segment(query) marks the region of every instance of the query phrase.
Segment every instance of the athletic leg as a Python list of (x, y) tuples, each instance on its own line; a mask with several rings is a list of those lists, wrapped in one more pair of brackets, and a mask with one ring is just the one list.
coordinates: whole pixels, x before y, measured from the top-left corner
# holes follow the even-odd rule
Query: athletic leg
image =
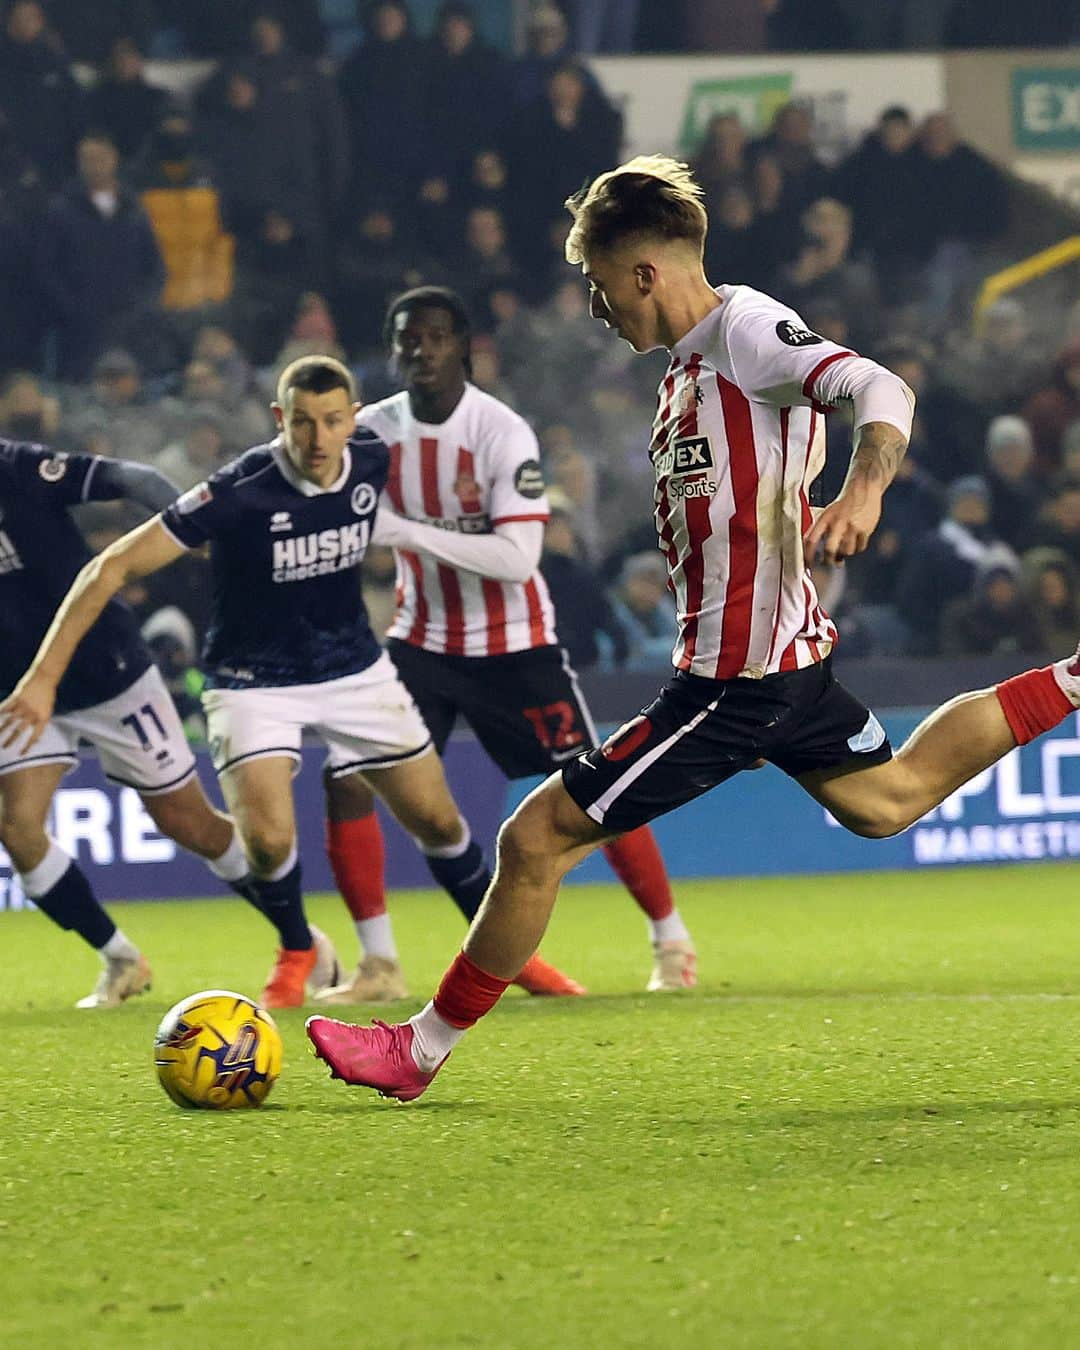
[(798, 781), (846, 827), (864, 837), (883, 838), (899, 833), (943, 801), (953, 791), (1016, 747), (1051, 729), (1080, 707), (1080, 652), (1077, 657), (1019, 675), (994, 688), (963, 694), (947, 702), (917, 727), (894, 758), (886, 763), (845, 773), (845, 766), (800, 775)]
[(112, 1006), (150, 987), (150, 965), (102, 907), (79, 865), (48, 836), (45, 825), (49, 804), (69, 764), (42, 764), (0, 775), (0, 841), (10, 855), (25, 893), (43, 913), (64, 930), (74, 931), (102, 955), (103, 969), (93, 993), (78, 1003), (80, 1007)]

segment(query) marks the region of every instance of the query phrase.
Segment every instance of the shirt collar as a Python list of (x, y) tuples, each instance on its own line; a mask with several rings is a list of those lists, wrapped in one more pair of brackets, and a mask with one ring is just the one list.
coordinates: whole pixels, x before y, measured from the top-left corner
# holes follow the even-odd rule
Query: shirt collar
[(321, 487), (299, 474), (285, 452), (281, 436), (270, 443), (270, 450), (276, 464), (285, 480), (304, 496), (309, 497), (337, 492), (343, 488), (349, 477), (351, 470), (351, 448), (346, 444), (343, 457), (341, 472), (336, 480), (327, 487)]

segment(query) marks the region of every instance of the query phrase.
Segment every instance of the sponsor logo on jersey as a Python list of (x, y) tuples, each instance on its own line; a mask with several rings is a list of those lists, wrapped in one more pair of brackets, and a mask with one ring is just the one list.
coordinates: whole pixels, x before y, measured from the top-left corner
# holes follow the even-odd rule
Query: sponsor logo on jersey
[(474, 476), (467, 473), (463, 473), (458, 476), (453, 485), (453, 490), (459, 501), (464, 512), (471, 514), (479, 513), (482, 507), (480, 486)]
[(777, 323), (775, 331), (780, 340), (789, 346), (798, 348), (821, 343), (825, 340), (819, 335), (789, 320), (785, 320)]
[(714, 481), (707, 479), (673, 479), (668, 483), (667, 492), (670, 501), (684, 501), (693, 499), (710, 498), (716, 495), (718, 488)]
[(472, 534), (487, 534), (492, 532), (490, 522), (490, 518), (486, 512), (479, 515), (464, 517), (431, 517), (425, 518), (425, 523), (430, 524), (437, 528), (448, 531)]
[(12, 541), (5, 531), (0, 530), (0, 575), (23, 569), (24, 565)]
[(377, 495), (373, 486), (368, 483), (361, 483), (354, 487), (350, 500), (353, 512), (358, 515), (366, 515), (375, 507)]
[(271, 516), (269, 526), (270, 532), (282, 532), (292, 530), (291, 514), (287, 511), (276, 511)]
[(527, 499), (534, 500), (540, 497), (545, 492), (545, 481), (540, 463), (535, 460), (526, 460), (519, 465), (514, 476), (514, 487), (519, 494)]
[(708, 437), (703, 435), (676, 439), (669, 448), (657, 456), (653, 463), (657, 478), (675, 477), (707, 471), (714, 467), (714, 459)]
[(278, 583), (306, 580), (354, 567), (362, 560), (370, 538), (371, 527), (367, 520), (300, 536), (273, 540), (273, 582)]
[(67, 456), (59, 453), (39, 461), (38, 470), (39, 475), (45, 482), (54, 483), (63, 478), (67, 469)]
[(207, 504), (212, 500), (212, 492), (208, 483), (203, 481), (178, 497), (174, 505), (179, 514), (191, 514)]

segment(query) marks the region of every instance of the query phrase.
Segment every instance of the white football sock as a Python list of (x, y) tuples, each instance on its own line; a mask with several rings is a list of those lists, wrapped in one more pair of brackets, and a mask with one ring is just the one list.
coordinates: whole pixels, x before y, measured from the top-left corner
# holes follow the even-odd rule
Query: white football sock
[(216, 876), (228, 882), (241, 881), (250, 874), (250, 867), (238, 833), (235, 828), (230, 843), (224, 852), (218, 858), (206, 860), (208, 867)]
[(439, 1015), (435, 1009), (433, 1002), (429, 1002), (420, 1012), (409, 1019), (409, 1024), (415, 1029), (411, 1050), (416, 1065), (423, 1073), (431, 1073), (439, 1066), (464, 1035), (466, 1029), (454, 1027)]
[(459, 822), (462, 829), (462, 838), (455, 844), (427, 848), (418, 837), (413, 836), (413, 841), (424, 856), (437, 859), (454, 859), (462, 856), (470, 846), (471, 840), (471, 832), (468, 824), (463, 818), (459, 817)]
[(1080, 708), (1080, 656), (1076, 655), (1055, 663), (1052, 667), (1055, 680), (1066, 696), (1074, 706)]
[(296, 865), (298, 860), (298, 847), (295, 840), (290, 851), (284, 862), (276, 868), (264, 875), (260, 879), (272, 882), (279, 881), (288, 875)]
[(651, 939), (654, 943), (673, 942), (690, 942), (690, 934), (676, 907), (669, 916), (659, 919), (649, 919), (649, 926)]
[(72, 858), (50, 836), (48, 848), (44, 857), (34, 868), (26, 872), (19, 873), (22, 889), (31, 900), (47, 894), (61, 878), (72, 864)]
[(376, 956), (395, 961), (399, 959), (389, 914), (384, 913), (372, 918), (355, 920), (355, 927), (363, 955)]
[(138, 950), (121, 929), (117, 928), (113, 935), (104, 946), (99, 949), (102, 956), (107, 959), (136, 960), (139, 954)]

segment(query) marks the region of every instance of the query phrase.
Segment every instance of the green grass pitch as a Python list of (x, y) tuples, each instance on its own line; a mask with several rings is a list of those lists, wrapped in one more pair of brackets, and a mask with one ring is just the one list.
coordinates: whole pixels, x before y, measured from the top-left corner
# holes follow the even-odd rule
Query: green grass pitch
[[(543, 951), (590, 985), (589, 999), (544, 1002), (514, 994), (464, 1042), (425, 1099), (406, 1107), (333, 1082), (309, 1054), (300, 1011), (279, 1016), (287, 1053), (283, 1076), (260, 1112), (182, 1113), (163, 1095), (150, 1067), (152, 1034), (166, 1006), (196, 990), (223, 985), (257, 995), (270, 956), (270, 932), (240, 902), (116, 905), (114, 914), (153, 959), (154, 992), (111, 1013), (78, 1013), (69, 1006), (93, 984), (97, 958), (35, 914), (2, 914), (0, 1210), (0, 1342), (25, 1347), (303, 1347), (712, 1348), (1058, 1347), (1076, 1343), (1080, 1314), (1080, 989), (1077, 866), (679, 885), (680, 902), (699, 943), (702, 985), (694, 995), (645, 996), (648, 956), (643, 919), (615, 886), (567, 888)], [(394, 1011), (409, 1014), (431, 990), (462, 934), (441, 895), (397, 896), (392, 911), (416, 1000)], [(340, 901), (316, 897), (309, 908), (352, 961), (355, 941)]]

